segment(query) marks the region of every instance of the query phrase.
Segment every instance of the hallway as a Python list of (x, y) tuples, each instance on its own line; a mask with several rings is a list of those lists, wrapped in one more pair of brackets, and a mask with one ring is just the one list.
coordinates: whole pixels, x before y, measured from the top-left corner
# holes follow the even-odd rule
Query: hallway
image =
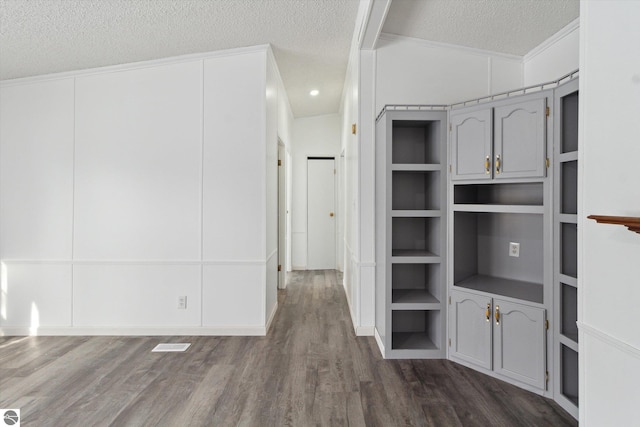
[[(150, 425), (229, 426), (241, 425), (264, 426), (354, 425), (358, 426), (431, 425), (438, 426), (477, 425), (506, 426), (577, 425), (576, 421), (551, 401), (445, 360), (382, 360), (373, 337), (355, 337), (345, 296), (335, 271), (301, 271), (291, 273), (288, 288), (279, 292), (279, 309), (268, 336), (262, 337), (0, 337), (0, 408), (21, 408), (23, 425), (66, 425), (70, 426), (105, 425), (130, 426)], [(150, 353), (158, 342), (192, 342), (186, 353)]]

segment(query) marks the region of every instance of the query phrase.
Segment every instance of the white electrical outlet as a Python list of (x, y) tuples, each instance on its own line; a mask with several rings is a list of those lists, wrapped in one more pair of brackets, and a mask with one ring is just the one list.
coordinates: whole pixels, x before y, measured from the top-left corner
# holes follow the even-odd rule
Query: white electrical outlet
[(178, 299), (178, 304), (177, 308), (180, 309), (186, 309), (187, 307), (187, 296), (179, 296)]
[(519, 257), (520, 249), (520, 243), (510, 242), (509, 247), (509, 256), (514, 257)]

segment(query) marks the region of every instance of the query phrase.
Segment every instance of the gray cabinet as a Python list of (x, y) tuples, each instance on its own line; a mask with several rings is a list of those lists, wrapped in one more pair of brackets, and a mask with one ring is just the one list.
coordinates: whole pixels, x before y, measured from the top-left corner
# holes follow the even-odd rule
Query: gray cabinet
[(491, 107), (467, 112), (451, 112), (450, 117), (451, 139), (452, 178), (457, 179), (490, 180), (492, 176), (491, 169), (491, 161), (493, 140), (492, 111)]
[(578, 80), (575, 79), (557, 88), (554, 94), (554, 173), (555, 177), (554, 190), (554, 297), (556, 303), (554, 331), (554, 399), (577, 419), (578, 413), (578, 370), (578, 335), (577, 320), (578, 282), (577, 271), (578, 173), (578, 103), (579, 99)]
[(376, 334), (378, 343), (385, 358), (442, 358), (445, 353), (445, 302), (446, 286), (445, 278), (446, 242), (446, 111), (397, 111), (385, 110), (376, 123)]
[(452, 290), (450, 294), (450, 338), (451, 342), (450, 357), (454, 360), (458, 360), (472, 364), (502, 376), (542, 390), (546, 389), (546, 322), (544, 309), (497, 298), (460, 291)]
[(488, 370), (492, 370), (492, 324), (491, 320), (492, 308), (492, 298), (466, 292), (450, 291), (450, 333), (449, 337), (451, 342), (450, 349), (450, 356), (479, 366)]
[(550, 92), (547, 91), (493, 103), (489, 106), (464, 108), (450, 112), (451, 130), (451, 160), (453, 180), (480, 180), (545, 177), (546, 167), (546, 103)]

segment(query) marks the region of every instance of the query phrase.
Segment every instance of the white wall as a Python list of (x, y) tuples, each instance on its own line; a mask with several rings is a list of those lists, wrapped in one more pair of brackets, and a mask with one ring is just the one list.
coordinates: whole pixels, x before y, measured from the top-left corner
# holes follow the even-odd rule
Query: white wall
[(571, 23), (535, 48), (525, 56), (523, 60), (524, 68), (524, 86), (530, 86), (553, 81), (579, 68), (579, 18)]
[(73, 212), (74, 112), (73, 79), (61, 79), (53, 82), (44, 82), (31, 85), (2, 88), (0, 94), (0, 248), (1, 267), (0, 298), (0, 325), (27, 326), (45, 324), (68, 327), (72, 322), (71, 265), (62, 261), (71, 259), (73, 243)]
[(387, 104), (450, 104), (522, 87), (522, 57), (503, 55), (460, 47), (440, 44), (398, 36), (382, 34), (377, 50), (375, 96), (376, 114)]
[(292, 145), (293, 180), (292, 195), (292, 269), (306, 269), (307, 265), (307, 157), (313, 156), (336, 157), (336, 163), (339, 159), (341, 145), (340, 132), (340, 116), (336, 114), (329, 114), (295, 119), (293, 126), (294, 141)]
[(579, 160), (580, 188), (579, 243), (580, 247), (578, 285), (579, 293), (580, 367), (580, 421), (584, 426), (621, 425), (636, 425), (638, 421), (637, 408), (639, 400), (640, 366), (640, 312), (637, 307), (640, 297), (640, 234), (633, 233), (620, 226), (598, 224), (584, 217), (592, 214), (640, 217), (640, 170), (637, 163), (640, 157), (640, 58), (636, 49), (640, 42), (640, 1), (586, 1), (581, 3), (580, 36), (580, 116), (579, 138), (581, 153)]
[[(263, 334), (276, 306), (277, 220), (277, 139), (279, 126), (286, 135), (290, 126), (287, 114), (279, 114), (277, 66), (268, 63), (269, 47), (250, 48), (1, 83), (0, 104), (0, 245), (2, 268), (2, 292), (0, 296), (0, 334), (27, 333)], [(177, 310), (178, 296), (187, 295), (187, 310)]]

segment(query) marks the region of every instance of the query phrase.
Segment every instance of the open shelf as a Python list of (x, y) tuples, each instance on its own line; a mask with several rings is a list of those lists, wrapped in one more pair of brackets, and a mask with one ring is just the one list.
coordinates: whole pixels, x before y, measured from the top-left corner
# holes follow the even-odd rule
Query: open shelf
[(560, 152), (563, 153), (578, 151), (578, 126), (579, 104), (579, 92), (575, 92), (562, 97), (561, 104), (561, 125), (562, 133), (561, 131)]
[(433, 121), (429, 120), (394, 120), (392, 127), (392, 164), (437, 164), (441, 163), (441, 148), (440, 143), (441, 121), (437, 120)]
[(391, 210), (391, 217), (440, 217), (442, 214), (442, 210)]
[(455, 283), (453, 286), (485, 292), (491, 294), (537, 303), (543, 303), (543, 287), (542, 283), (535, 283), (497, 277), (477, 275), (465, 279)]
[(443, 167), (439, 164), (391, 164), (391, 171), (402, 171), (421, 172), (436, 171), (440, 171)]
[(393, 171), (392, 174), (392, 210), (440, 210), (441, 193), (440, 172)]
[(418, 310), (399, 311), (395, 310), (392, 313), (392, 350), (410, 350), (414, 349), (423, 350), (435, 350), (439, 348), (435, 343), (440, 342), (440, 311)]
[(441, 249), (440, 244), (441, 238), (440, 223), (441, 219), (437, 217), (396, 217), (392, 219), (392, 256), (409, 257), (430, 257), (439, 255)]
[(579, 397), (578, 376), (579, 370), (578, 353), (566, 346), (561, 345), (561, 359), (560, 363), (562, 371), (561, 384), (561, 394), (576, 406), (578, 406)]
[(578, 161), (570, 161), (568, 162), (560, 163), (560, 172), (561, 176), (560, 195), (561, 202), (560, 213), (565, 214), (577, 214), (577, 179)]
[(540, 181), (533, 183), (476, 184), (458, 185), (454, 186), (454, 204), (471, 205), (518, 205), (543, 206), (543, 185)]
[(392, 304), (439, 304), (441, 292), (441, 275), (442, 269), (439, 264), (392, 264)]
[(561, 312), (561, 333), (566, 337), (578, 344), (577, 310), (577, 288), (560, 282), (561, 290), (560, 298)]
[(572, 277), (577, 278), (577, 224), (560, 223), (560, 273)]
[[(455, 286), (536, 303), (543, 303), (544, 261), (543, 234), (543, 215), (512, 213), (484, 213), (454, 212), (454, 274), (453, 281)], [(519, 257), (509, 256), (509, 247), (511, 242), (520, 244)]]

